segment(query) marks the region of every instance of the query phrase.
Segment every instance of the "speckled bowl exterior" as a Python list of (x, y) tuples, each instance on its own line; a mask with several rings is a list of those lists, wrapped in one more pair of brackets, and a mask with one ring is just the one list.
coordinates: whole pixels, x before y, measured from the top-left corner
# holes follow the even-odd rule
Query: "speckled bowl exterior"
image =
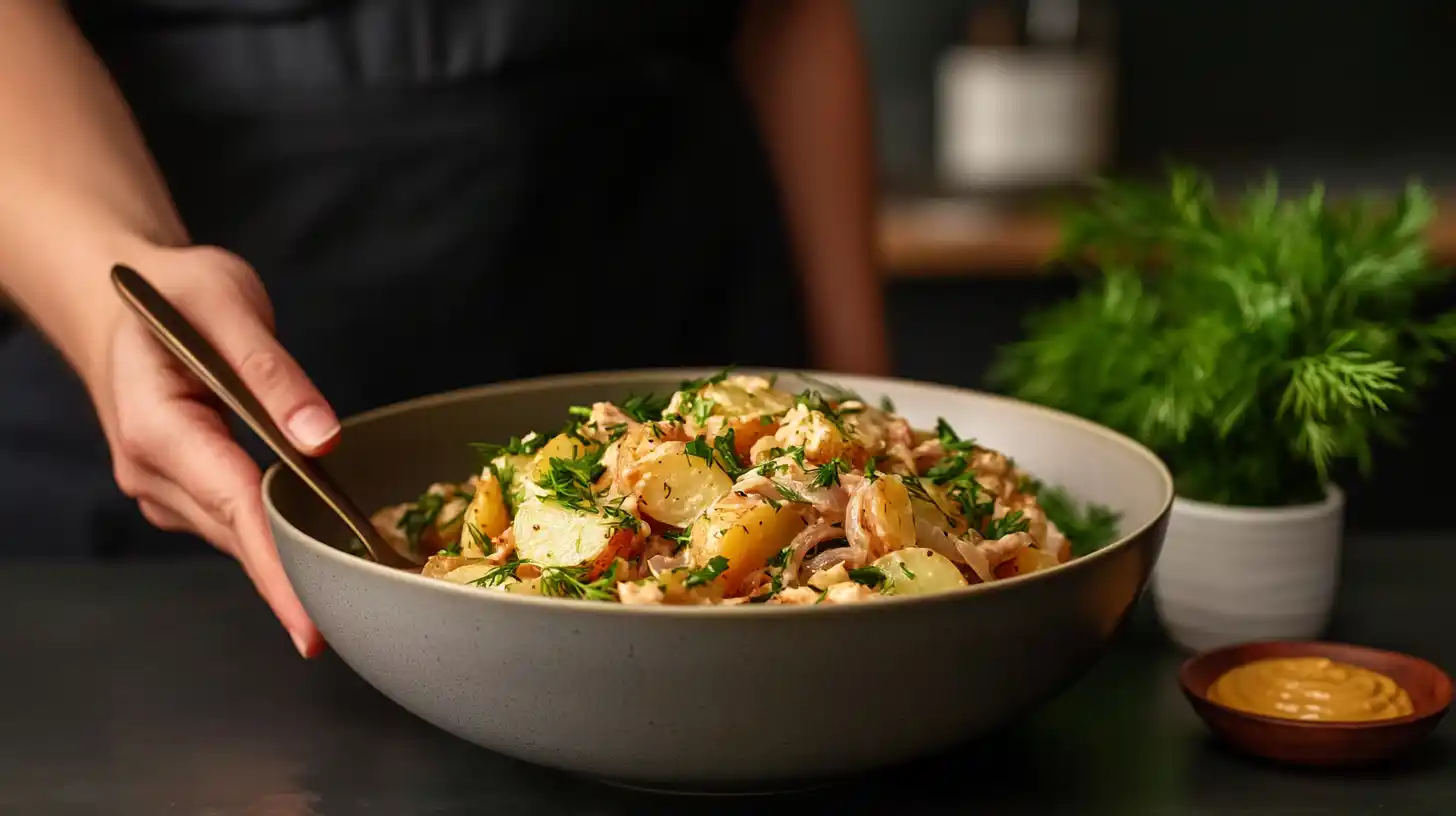
[[(531, 762), (646, 786), (718, 790), (775, 787), (907, 761), (985, 734), (1025, 714), (1079, 678), (1104, 649), (1145, 587), (1163, 540), (1174, 489), (1168, 470), (1148, 449), (1106, 429), (1061, 413), (987, 394), (900, 380), (818, 375), (877, 400), (886, 395), (916, 426), (929, 427), (942, 415), (964, 434), (1006, 453), (1039, 478), (1123, 513), (1124, 538), (1108, 548), (1050, 571), (956, 592), (847, 606), (635, 607), (493, 593), (390, 570), (337, 549), (350, 536), (292, 473), (274, 466), (263, 487), (282, 561), (301, 600), (335, 651), (367, 681), (414, 714), (473, 743)], [(355, 498), (370, 508), (408, 499), (432, 481), (463, 478), (478, 468), (467, 441), (501, 440), (531, 429), (554, 430), (568, 406), (649, 391), (668, 392), (700, 371), (640, 371), (556, 377), (488, 386), (387, 407), (351, 419), (326, 466)], [(802, 387), (785, 372), (784, 387)]]

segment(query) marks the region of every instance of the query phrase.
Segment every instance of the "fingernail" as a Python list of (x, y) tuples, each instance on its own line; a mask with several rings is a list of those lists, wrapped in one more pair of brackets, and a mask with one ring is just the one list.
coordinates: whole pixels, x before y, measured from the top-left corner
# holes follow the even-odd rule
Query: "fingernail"
[(302, 445), (309, 448), (316, 448), (327, 442), (338, 433), (340, 427), (336, 418), (328, 411), (316, 405), (308, 405), (295, 412), (288, 420), (288, 428), (291, 435)]
[(309, 658), (309, 651), (306, 642), (303, 637), (296, 633), (290, 632), (291, 637), (297, 650), (302, 657)]

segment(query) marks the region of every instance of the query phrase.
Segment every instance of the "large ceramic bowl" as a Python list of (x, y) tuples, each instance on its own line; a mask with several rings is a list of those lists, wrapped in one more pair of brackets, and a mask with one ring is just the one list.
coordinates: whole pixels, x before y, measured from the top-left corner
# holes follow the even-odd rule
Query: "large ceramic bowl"
[[(1143, 589), (1160, 549), (1174, 489), (1167, 469), (1150, 451), (1122, 436), (1071, 416), (999, 397), (941, 386), (886, 379), (842, 377), (837, 381), (874, 401), (887, 395), (915, 425), (928, 428), (942, 415), (964, 434), (1005, 452), (1038, 477), (1122, 512), (1124, 537), (1112, 546), (1052, 570), (956, 592), (844, 606), (635, 607), (494, 593), (386, 569), (337, 548), (350, 537), (291, 472), (274, 467), (265, 477), (264, 490), (280, 554), (297, 594), (335, 651), (367, 681), (414, 714), (471, 742), (527, 761), (649, 787), (720, 789), (777, 787), (914, 759), (1007, 725), (1075, 681), (1102, 652)], [(667, 392), (699, 371), (649, 371), (558, 377), (482, 387), (387, 407), (351, 419), (327, 466), (356, 498), (372, 508), (416, 495), (431, 481), (461, 478), (477, 468), (466, 441), (502, 439), (562, 422), (567, 406), (648, 391)]]

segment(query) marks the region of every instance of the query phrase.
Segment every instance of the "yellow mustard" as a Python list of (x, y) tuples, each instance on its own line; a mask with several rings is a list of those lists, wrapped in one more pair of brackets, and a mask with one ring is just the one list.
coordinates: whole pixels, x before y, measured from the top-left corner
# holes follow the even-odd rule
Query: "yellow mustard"
[(1414, 710), (1408, 693), (1388, 676), (1364, 668), (1319, 657), (1292, 657), (1257, 660), (1237, 667), (1220, 676), (1208, 689), (1207, 698), (1213, 702), (1258, 715), (1310, 721), (1348, 722), (1389, 719), (1409, 715)]

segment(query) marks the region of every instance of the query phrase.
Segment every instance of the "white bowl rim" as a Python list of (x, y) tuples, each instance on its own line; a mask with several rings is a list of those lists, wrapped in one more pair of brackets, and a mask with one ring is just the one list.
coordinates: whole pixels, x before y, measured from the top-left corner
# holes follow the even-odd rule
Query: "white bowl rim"
[[(1011, 404), (1025, 410), (1040, 412), (1055, 421), (1075, 426), (1129, 448), (1157, 470), (1162, 477), (1165, 494), (1161, 509), (1140, 527), (1099, 550), (1050, 569), (949, 591), (883, 599), (866, 603), (790, 605), (785, 604), (699, 605), (645, 605), (579, 601), (524, 594), (487, 591), (385, 566), (324, 543), (298, 529), (272, 503), (269, 486), (285, 465), (280, 461), (272, 464), (263, 475), (261, 491), (266, 513), (305, 546), (321, 556), (375, 573), (385, 579), (435, 587), (435, 591), (452, 592), (488, 603), (527, 604), (564, 613), (661, 616), (696, 619), (751, 620), (766, 617), (857, 614), (892, 606), (944, 604), (987, 593), (1006, 591), (1033, 581), (1054, 579), (1125, 548), (1169, 515), (1175, 499), (1174, 479), (1166, 464), (1147, 447), (1120, 433), (1077, 416), (1037, 404), (972, 389), (912, 379), (764, 367), (734, 368), (744, 373), (808, 377), (833, 382), (835, 377), (944, 390)], [(723, 370), (719, 368), (649, 368), (553, 375), (505, 381), (433, 394), (378, 407), (343, 419), (344, 428), (387, 416), (434, 405), (474, 399), (483, 395), (512, 393), (566, 385), (610, 386), (632, 378), (672, 377), (690, 380)]]
[(1342, 509), (1345, 502), (1345, 494), (1337, 485), (1330, 483), (1325, 486), (1325, 496), (1321, 501), (1289, 505), (1255, 506), (1227, 505), (1179, 497), (1175, 498), (1174, 507), (1183, 515), (1209, 520), (1240, 523), (1262, 522), (1273, 523), (1300, 522), (1320, 518)]

